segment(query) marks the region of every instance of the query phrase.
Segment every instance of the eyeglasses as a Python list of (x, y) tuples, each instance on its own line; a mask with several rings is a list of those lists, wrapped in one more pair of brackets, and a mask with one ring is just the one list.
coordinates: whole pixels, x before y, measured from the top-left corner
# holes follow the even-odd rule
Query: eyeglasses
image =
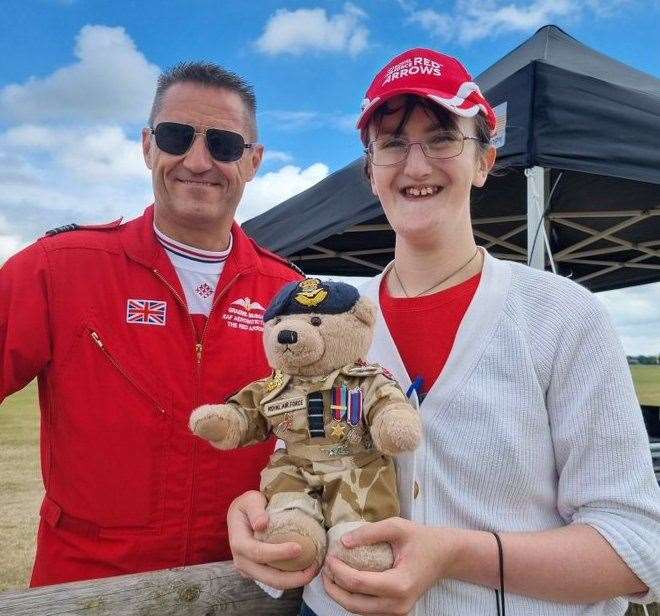
[(469, 140), (480, 141), (478, 137), (470, 137), (454, 132), (436, 132), (425, 141), (409, 141), (402, 137), (394, 135), (385, 136), (369, 143), (365, 152), (374, 166), (391, 166), (396, 165), (406, 160), (413, 145), (418, 144), (425, 156), (434, 159), (448, 159), (456, 157), (462, 153), (465, 141)]
[(154, 136), (159, 149), (169, 154), (176, 155), (183, 155), (191, 148), (196, 135), (204, 135), (209, 152), (214, 159), (221, 162), (231, 162), (239, 160), (242, 156), (245, 149), (253, 147), (254, 143), (246, 143), (243, 137), (239, 134), (231, 131), (214, 128), (207, 128), (202, 131), (198, 131), (191, 125), (173, 122), (161, 122), (154, 128), (148, 129)]

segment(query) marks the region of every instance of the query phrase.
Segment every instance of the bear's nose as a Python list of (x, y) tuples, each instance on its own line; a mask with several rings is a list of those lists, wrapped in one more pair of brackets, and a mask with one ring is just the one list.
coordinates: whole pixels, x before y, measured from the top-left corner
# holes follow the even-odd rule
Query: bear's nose
[(297, 342), (297, 332), (292, 330), (281, 330), (278, 334), (277, 339), (279, 343), (284, 344), (293, 344)]

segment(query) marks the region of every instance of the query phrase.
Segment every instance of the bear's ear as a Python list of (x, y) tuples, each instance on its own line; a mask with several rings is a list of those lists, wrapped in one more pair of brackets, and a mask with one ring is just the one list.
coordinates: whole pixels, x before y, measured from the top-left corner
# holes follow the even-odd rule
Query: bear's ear
[(375, 323), (376, 312), (375, 307), (372, 301), (365, 297), (360, 297), (360, 298), (353, 307), (351, 311), (357, 318), (371, 328)]

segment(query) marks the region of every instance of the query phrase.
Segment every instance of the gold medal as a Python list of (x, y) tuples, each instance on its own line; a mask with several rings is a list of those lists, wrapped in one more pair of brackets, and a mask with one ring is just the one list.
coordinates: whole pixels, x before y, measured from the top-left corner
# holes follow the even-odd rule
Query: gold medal
[(346, 430), (346, 426), (339, 423), (333, 423), (331, 427), (331, 432), (330, 437), (336, 440), (340, 440), (344, 437)]

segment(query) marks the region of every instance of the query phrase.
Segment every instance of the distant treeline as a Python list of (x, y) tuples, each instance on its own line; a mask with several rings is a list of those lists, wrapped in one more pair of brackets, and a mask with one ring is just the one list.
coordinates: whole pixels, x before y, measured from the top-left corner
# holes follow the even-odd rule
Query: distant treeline
[(656, 365), (660, 365), (660, 354), (656, 355), (645, 355), (631, 356), (627, 356), (628, 363), (631, 364)]

